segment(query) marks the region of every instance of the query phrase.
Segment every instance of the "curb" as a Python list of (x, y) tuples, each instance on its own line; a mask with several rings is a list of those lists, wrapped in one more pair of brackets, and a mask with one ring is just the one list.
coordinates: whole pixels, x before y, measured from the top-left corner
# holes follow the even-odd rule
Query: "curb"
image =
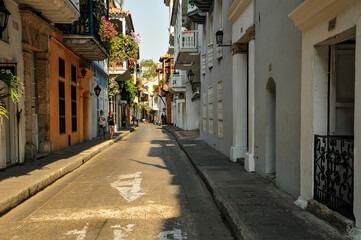
[(196, 162), (187, 150), (183, 146), (180, 142), (177, 135), (172, 131), (168, 129), (163, 127), (167, 131), (176, 139), (179, 146), (183, 150), (190, 161), (205, 184), (208, 190), (212, 196), (217, 206), (220, 211), (222, 216), (224, 219), (226, 224), (229, 226), (232, 233), (235, 238), (241, 240), (247, 239), (248, 240), (254, 240), (259, 239), (251, 233), (248, 229), (246, 225), (240, 218), (236, 212), (231, 205), (224, 198), (220, 193), (219, 195), (218, 189), (215, 183), (211, 179), (206, 172), (206, 170), (204, 170), (196, 164)]
[(101, 143), (91, 148), (71, 157), (69, 163), (63, 167), (41, 178), (36, 182), (29, 185), (25, 187), (16, 193), (10, 196), (6, 199), (0, 202), (0, 217), (6, 213), (45, 188), (64, 176), (69, 173), (75, 170), (84, 164), (97, 154), (103, 151), (122, 139), (128, 135), (136, 129), (130, 130), (116, 137), (115, 139)]

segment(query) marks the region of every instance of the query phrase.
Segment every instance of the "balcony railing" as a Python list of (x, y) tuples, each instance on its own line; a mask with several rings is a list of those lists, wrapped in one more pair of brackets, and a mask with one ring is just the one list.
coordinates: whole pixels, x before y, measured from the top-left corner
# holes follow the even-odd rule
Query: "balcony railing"
[(65, 34), (83, 35), (96, 37), (99, 42), (101, 42), (99, 32), (98, 34), (100, 25), (96, 15), (93, 11), (87, 10), (81, 10), (81, 15), (78, 21), (76, 21), (72, 24), (67, 24), (63, 25), (63, 30)]
[(353, 203), (354, 195), (353, 191), (354, 185), (354, 153), (353, 155), (354, 147), (354, 141), (352, 136), (325, 136), (315, 135), (314, 150), (314, 199), (326, 205), (331, 209), (336, 211), (343, 215), (352, 219), (353, 217)]
[(183, 31), (178, 32), (178, 36), (176, 38), (175, 47), (174, 52), (175, 50), (175, 56), (178, 56), (179, 52), (194, 52), (198, 51), (198, 30), (185, 30), (187, 31), (181, 30)]
[(185, 74), (172, 74), (170, 80), (170, 88), (184, 88), (186, 87)]
[(181, 45), (180, 43), (181, 48), (197, 48), (198, 46), (198, 30), (188, 30), (186, 31), (182, 31), (181, 34)]

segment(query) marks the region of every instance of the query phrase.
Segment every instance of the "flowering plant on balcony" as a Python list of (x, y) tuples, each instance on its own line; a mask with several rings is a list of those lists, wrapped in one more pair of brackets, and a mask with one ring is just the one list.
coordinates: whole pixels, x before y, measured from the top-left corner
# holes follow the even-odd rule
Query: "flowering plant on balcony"
[(123, 61), (128, 60), (130, 69), (134, 69), (137, 60), (139, 55), (139, 51), (140, 35), (136, 34), (132, 31), (128, 34), (123, 34), (118, 32), (114, 24), (106, 20), (105, 16), (103, 16), (101, 21), (99, 34), (100, 34), (102, 42), (103, 42), (109, 53), (109, 63)]
[(119, 85), (117, 81), (116, 81), (114, 77), (110, 78), (109, 77), (108, 84), (108, 94), (110, 97), (115, 95), (119, 93)]

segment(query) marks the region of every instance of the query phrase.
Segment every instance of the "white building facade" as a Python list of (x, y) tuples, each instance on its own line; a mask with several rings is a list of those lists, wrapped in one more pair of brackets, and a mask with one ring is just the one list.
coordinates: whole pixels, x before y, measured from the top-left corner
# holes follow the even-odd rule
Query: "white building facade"
[[(234, 100), (234, 85), (232, 79), (232, 71), (233, 67), (232, 62), (232, 53), (230, 43), (232, 39), (232, 23), (225, 14), (231, 6), (231, 1), (223, 1), (217, 0), (215, 1), (205, 1), (208, 3), (198, 5), (199, 11), (198, 15), (202, 16), (205, 11), (207, 15), (200, 30), (203, 37), (200, 48), (201, 59), (200, 66), (200, 77), (201, 81), (200, 96), (200, 109), (201, 113), (200, 126), (200, 137), (208, 144), (235, 161), (243, 155), (237, 155), (233, 154), (241, 148), (233, 139), (235, 129), (233, 116), (234, 106), (238, 104)], [(216, 31), (223, 30), (223, 41), (226, 46), (222, 47), (218, 46), (216, 42)]]
[(357, 227), (361, 227), (361, 161), (359, 157), (361, 153), (361, 94), (359, 90), (361, 86), (361, 69), (357, 67), (361, 60), (361, 25), (360, 12), (361, 2), (352, 0), (340, 0), (324, 1), (306, 0), (289, 15), (296, 25), (302, 32), (302, 49), (301, 120), (301, 152), (300, 201), (308, 201), (313, 199), (351, 219), (355, 218)]
[[(171, 29), (174, 30), (174, 57), (174, 65), (175, 73), (172, 73), (169, 79), (169, 90), (172, 95), (171, 112), (173, 125), (185, 130), (195, 130), (200, 128), (200, 60), (201, 46), (203, 37), (202, 26), (190, 19), (187, 15), (190, 11), (194, 11), (194, 7), (190, 6), (187, 0), (177, 0), (172, 4), (170, 4), (171, 11), (170, 12), (171, 15), (170, 20)], [(187, 75), (191, 73), (193, 78), (190, 83)]]
[[(24, 161), (25, 151), (25, 140), (24, 95), (18, 103), (13, 103), (10, 98), (5, 99), (5, 102), (8, 113), (8, 118), (4, 117), (0, 117), (0, 169), (12, 164), (21, 163)], [(15, 1), (8, 0), (4, 2), (5, 6), (11, 14), (9, 18), (8, 25), (4, 32), (2, 33), (2, 37), (0, 40), (0, 61), (2, 64), (0, 67), (5, 70), (9, 67), (13, 67), (14, 71), (13, 74), (18, 76), (23, 83), (23, 71), (22, 40), (22, 32), (21, 17), (19, 12), (18, 5)], [(4, 87), (3, 83), (0, 80), (0, 88)], [(7, 63), (4, 67), (3, 63)], [(20, 118), (18, 119), (18, 112)]]

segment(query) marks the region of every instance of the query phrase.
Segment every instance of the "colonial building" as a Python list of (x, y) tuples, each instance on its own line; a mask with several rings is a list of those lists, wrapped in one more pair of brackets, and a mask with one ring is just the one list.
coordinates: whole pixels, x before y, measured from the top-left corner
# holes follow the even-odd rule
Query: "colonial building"
[[(109, 110), (108, 84), (109, 75), (108, 72), (107, 60), (101, 61), (92, 62), (90, 66), (90, 70), (94, 72), (94, 74), (90, 81), (90, 99), (89, 114), (90, 118), (89, 129), (89, 138), (92, 139), (98, 136), (99, 132), (98, 131), (98, 119), (101, 109), (104, 113), (104, 116), (108, 116)], [(99, 86), (100, 90), (99, 96), (96, 96), (95, 89)], [(109, 130), (106, 128), (106, 133)]]
[[(295, 197), (299, 197), (300, 181), (300, 142), (301, 108), (301, 33), (288, 17), (289, 12), (300, 4), (303, 0), (291, 0), (286, 2), (282, 1), (266, 2), (255, 1), (254, 7), (260, 18), (255, 24), (255, 40), (251, 40), (247, 45), (253, 48), (254, 56), (253, 64), (254, 68), (254, 79), (248, 79), (248, 107), (249, 125), (249, 145), (247, 157), (249, 162), (255, 161), (255, 171), (262, 176), (268, 177), (272, 180), (282, 189)], [(249, 157), (253, 153), (253, 160)], [(254, 47), (251, 42), (255, 43)]]
[(343, 0), (326, 1), (306, 0), (291, 12), (289, 16), (294, 21), (295, 25), (302, 33), (301, 107), (300, 172), (300, 200), (311, 202), (314, 200), (325, 205), (329, 208), (336, 211), (350, 219), (356, 219), (356, 227), (361, 227), (361, 161), (359, 157), (361, 153), (361, 95), (359, 90), (361, 85), (361, 69), (357, 67), (360, 63), (361, 56), (360, 33), (360, 2), (352, 0), (347, 1)]
[[(24, 94), (15, 111), (11, 103), (9, 101), (10, 117), (6, 130), (0, 132), (12, 136), (6, 140), (6, 151), (0, 151), (6, 154), (6, 161), (10, 164), (23, 161), (24, 157), (28, 159), (33, 159), (48, 153), (53, 149), (53, 145), (51, 141), (50, 118), (50, 71), (49, 64), (50, 58), (49, 39), (55, 30), (54, 23), (71, 23), (77, 19), (80, 14), (78, 1), (61, 0), (47, 1), (32, 1), (22, 0), (15, 3), (10, 3), (13, 1), (5, 1), (13, 12), (10, 16), (10, 26), (3, 35), (4, 42), (8, 42), (7, 46), (1, 46), (1, 52), (6, 54), (8, 51), (12, 55), (11, 59), (17, 58), (20, 67), (17, 74), (24, 82)], [(22, 50), (22, 59), (17, 53)], [(17, 43), (16, 49), (11, 47)], [(62, 12), (57, 11), (62, 7)], [(17, 121), (14, 120), (16, 116)]]
[[(24, 94), (18, 103), (13, 103), (10, 98), (6, 98), (5, 102), (8, 113), (8, 118), (4, 117), (0, 117), (0, 169), (13, 164), (24, 162), (26, 137), (25, 130), (25, 115)], [(0, 33), (0, 70), (10, 70), (12, 74), (18, 76), (23, 83), (24, 81), (24, 69), (22, 47), (22, 19), (18, 4), (17, 2), (10, 0), (2, 1), (0, 3), (6, 8), (10, 14), (8, 19), (6, 28)], [(0, 82), (0, 89), (5, 86), (1, 80)]]
[(80, 2), (76, 0), (58, 0), (46, 1), (40, 0), (34, 1), (22, 0), (14, 2), (5, 0), (0, 3), (5, 3), (10, 12), (9, 25), (3, 33), (0, 47), (3, 60), (24, 83), (24, 94), (20, 102), (13, 105), (10, 100), (6, 100), (10, 115), (9, 120), (1, 119), (1, 140), (0, 147), (2, 148), (0, 158), (1, 167), (28, 159), (35, 159), (46, 155), (51, 151), (60, 149), (81, 142), (90, 138), (89, 96), (91, 95), (91, 87), (90, 79), (95, 73), (88, 68), (92, 61), (103, 61), (108, 55), (100, 40), (98, 33), (100, 15), (108, 17), (107, 8), (102, 8), (102, 12), (94, 12), (96, 2), (91, 0)]
[(101, 16), (108, 16), (108, 8), (100, 8), (96, 6), (96, 1), (90, 0), (80, 5), (81, 15), (79, 19), (71, 24), (56, 24), (57, 30), (50, 39), (50, 93), (50, 128), (51, 134), (50, 138), (52, 142), (54, 150), (64, 148), (84, 141), (89, 139), (90, 117), (89, 113), (90, 99), (90, 79), (95, 73), (89, 69), (91, 61), (102, 61), (107, 58), (107, 52), (100, 39), (98, 32)]
[(164, 54), (161, 58), (160, 56), (159, 62), (161, 62), (161, 67), (159, 73), (159, 79), (158, 77), (160, 88), (159, 93), (163, 101), (164, 101), (163, 104), (167, 106), (165, 112), (162, 108), (164, 116), (165, 117), (163, 122), (166, 124), (173, 124), (172, 107), (172, 100), (173, 96), (171, 92), (169, 90), (169, 80), (171, 75), (174, 71), (174, 55), (169, 53)]
[[(113, 111), (115, 115), (116, 119), (116, 129), (121, 129), (119, 128), (126, 127), (130, 122), (130, 113), (129, 104), (126, 100), (122, 99), (120, 94), (110, 97), (110, 103), (109, 110)], [(110, 18), (111, 22), (115, 23), (118, 32), (124, 34), (129, 34), (135, 31), (131, 14), (130, 12), (117, 8), (115, 5), (110, 8)], [(131, 72), (129, 66), (129, 62), (125, 59), (122, 61), (114, 62), (110, 62), (109, 74), (111, 77), (115, 77), (117, 82), (118, 82), (120, 86), (122, 81), (126, 81), (132, 79)], [(134, 77), (134, 81), (137, 79)], [(136, 72), (136, 69), (133, 70)]]
[[(232, 54), (230, 46), (230, 42), (232, 39), (232, 22), (225, 16), (231, 5), (231, 1), (225, 1), (217, 0), (215, 1), (194, 1), (196, 9), (188, 13), (189, 17), (197, 20), (198, 24), (203, 23), (203, 25), (199, 25), (198, 30), (201, 36), (199, 49), (201, 58), (200, 69), (200, 75), (201, 83), (200, 94), (201, 98), (200, 105), (201, 112), (200, 127), (200, 137), (208, 144), (235, 161), (239, 158), (243, 157), (246, 150), (239, 140), (234, 138), (234, 133), (239, 130), (234, 127), (234, 106), (242, 106), (241, 99), (234, 99), (235, 87), (232, 80)], [(222, 47), (217, 45), (216, 38), (216, 34), (219, 30), (223, 30), (223, 38), (226, 46)]]
[[(174, 51), (174, 66), (175, 72), (170, 75), (169, 82), (169, 91), (172, 95), (171, 109), (172, 121), (174, 125), (186, 130), (192, 130), (199, 129), (200, 115), (199, 93), (200, 89), (200, 45), (202, 41), (202, 33), (199, 29), (198, 24), (192, 21), (186, 16), (187, 12), (193, 10), (188, 7), (188, 1), (184, 1), (180, 0), (169, 3), (170, 10), (170, 27), (175, 31), (171, 33), (170, 42)], [(187, 73), (189, 73), (189, 78), (188, 80)]]

